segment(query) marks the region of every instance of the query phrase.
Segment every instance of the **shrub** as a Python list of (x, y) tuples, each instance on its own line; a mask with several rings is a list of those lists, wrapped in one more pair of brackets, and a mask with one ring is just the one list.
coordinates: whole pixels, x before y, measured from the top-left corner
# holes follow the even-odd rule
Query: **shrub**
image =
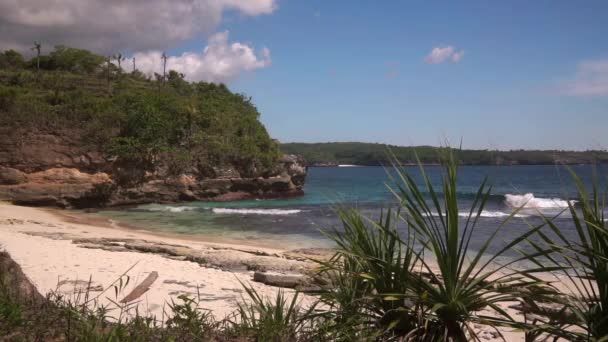
[[(556, 328), (550, 325), (544, 329), (556, 335), (572, 340), (605, 341), (608, 337), (608, 228), (605, 216), (606, 192), (602, 193), (598, 188), (595, 180), (590, 192), (578, 176), (570, 169), (573, 180), (577, 187), (578, 195), (578, 209), (570, 201), (568, 210), (575, 228), (578, 241), (573, 241), (565, 236), (554, 220), (544, 217), (545, 221), (552, 235), (541, 232), (540, 236), (546, 244), (554, 247), (555, 255), (548, 258), (548, 262), (553, 264), (555, 268), (560, 269), (559, 273), (572, 284), (573, 293), (562, 294), (554, 299), (566, 309), (568, 319), (565, 323), (576, 328), (567, 330)], [(536, 263), (546, 262), (537, 260)]]
[[(343, 231), (334, 230), (329, 236), (339, 246), (333, 261), (326, 268), (338, 276), (334, 286), (321, 295), (330, 308), (338, 308), (327, 312), (337, 328), (343, 325), (344, 315), (355, 322), (355, 331), (369, 331), (378, 326), (383, 335), (426, 340), (443, 340), (464, 341), (478, 338), (469, 326), (477, 324), (527, 329), (526, 325), (510, 316), (499, 306), (516, 301), (524, 301), (532, 290), (545, 284), (533, 276), (551, 269), (543, 266), (523, 271), (514, 269), (512, 265), (528, 258), (549, 253), (550, 249), (539, 249), (535, 255), (525, 255), (503, 263), (496, 262), (506, 251), (528, 242), (528, 238), (539, 231), (543, 226), (533, 227), (527, 232), (509, 242), (495, 252), (490, 252), (489, 247), (503, 226), (515, 213), (496, 228), (478, 251), (468, 250), (471, 240), (476, 231), (478, 221), (492, 190), (484, 180), (472, 202), (472, 208), (464, 220), (460, 217), (457, 185), (458, 163), (451, 150), (444, 157), (444, 170), (441, 190), (435, 189), (421, 165), (423, 187), (419, 186), (414, 177), (406, 168), (395, 166), (397, 175), (394, 191), (401, 213), (384, 212), (378, 221), (368, 220), (356, 211), (340, 211)], [(484, 314), (482, 310), (490, 310), (492, 314)], [(401, 232), (397, 229), (399, 225), (406, 230)]]
[(2, 111), (6, 112), (10, 111), (14, 104), (16, 100), (17, 96), (17, 89), (0, 85), (0, 112), (3, 112)]
[(242, 284), (248, 296), (242, 300), (238, 305), (233, 326), (234, 331), (237, 335), (254, 337), (259, 341), (279, 342), (284, 341), (296, 341), (309, 334), (311, 329), (314, 325), (311, 324), (311, 314), (314, 310), (314, 305), (305, 311), (298, 305), (298, 293), (293, 295), (291, 301), (287, 298), (282, 290), (278, 291), (274, 299), (268, 298), (264, 298), (252, 287)]
[(11, 49), (12, 50), (7, 50), (0, 54), (0, 69), (21, 69), (24, 65), (24, 58), (20, 53), (16, 51)]

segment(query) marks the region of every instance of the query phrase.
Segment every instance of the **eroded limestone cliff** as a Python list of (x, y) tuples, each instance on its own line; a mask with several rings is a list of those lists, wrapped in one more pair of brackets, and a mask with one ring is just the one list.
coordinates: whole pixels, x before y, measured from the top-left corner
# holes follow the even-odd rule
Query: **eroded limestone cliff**
[(6, 200), (18, 204), (40, 206), (55, 206), (67, 208), (82, 208), (127, 205), (158, 202), (199, 201), (226, 201), (259, 198), (285, 197), (301, 195), (307, 171), (304, 159), (294, 155), (283, 155), (273, 170), (262, 173), (248, 170), (246, 175), (235, 165), (201, 169), (194, 164), (185, 171), (178, 174), (170, 172), (164, 161), (163, 156), (159, 156), (153, 166), (146, 168), (123, 162), (94, 149), (91, 144), (82, 143), (87, 140), (83, 132), (76, 130), (35, 130), (7, 128), (0, 128), (0, 200)]

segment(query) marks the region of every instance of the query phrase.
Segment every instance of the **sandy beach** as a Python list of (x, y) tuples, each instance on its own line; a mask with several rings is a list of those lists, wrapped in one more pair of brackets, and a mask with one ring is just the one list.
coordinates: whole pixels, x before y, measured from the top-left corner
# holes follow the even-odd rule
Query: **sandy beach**
[[(97, 298), (97, 305), (113, 305), (154, 272), (158, 275), (146, 293), (135, 301), (140, 314), (155, 316), (159, 320), (167, 319), (165, 312), (166, 306), (183, 294), (200, 299), (200, 307), (210, 310), (216, 319), (223, 319), (233, 313), (244, 292), (241, 283), (248, 284), (264, 296), (274, 296), (280, 290), (292, 295), (295, 290), (268, 285), (253, 281), (255, 271), (263, 270), (275, 274), (299, 275), (309, 273), (316, 266), (306, 258), (317, 256), (324, 257), (323, 251), (291, 251), (233, 244), (190, 240), (185, 236), (160, 235), (136, 229), (127, 228), (101, 218), (93, 219), (75, 216), (69, 212), (18, 206), (0, 202), (0, 249), (10, 254), (42, 295), (54, 291), (69, 296), (78, 296), (78, 292), (87, 287), (91, 287), (91, 296)], [(485, 340), (501, 340), (500, 335), (492, 328), (475, 324), (473, 328), (478, 331)], [(523, 333), (499, 329), (508, 341), (524, 341)], [(127, 275), (130, 281), (117, 296), (112, 288), (122, 276), (124, 281)], [(523, 318), (514, 301), (503, 308), (513, 316)], [(315, 298), (304, 295), (302, 305), (311, 304)], [(128, 318), (133, 309), (122, 316)], [(547, 275), (547, 279), (556, 280), (553, 276)], [(120, 315), (116, 308), (115, 316)]]
[[(279, 289), (291, 294), (295, 291), (266, 285), (253, 281), (254, 268), (284, 271), (300, 270), (310, 267), (310, 263), (286, 258), (283, 250), (193, 241), (156, 235), (140, 231), (122, 229), (103, 222), (84, 224), (62, 213), (58, 215), (51, 210), (17, 206), (0, 202), (0, 248), (9, 253), (43, 295), (53, 290), (66, 295), (74, 295), (91, 281), (91, 296), (98, 297), (99, 304), (111, 305), (111, 301), (120, 300), (152, 272), (157, 272), (158, 277), (138, 302), (139, 312), (155, 316), (162, 320), (164, 307), (183, 293), (201, 299), (201, 307), (210, 310), (217, 319), (221, 319), (232, 313), (243, 292), (241, 282), (249, 284), (261, 294), (272, 297)], [(112, 285), (122, 276), (129, 276), (129, 283), (116, 298)], [(187, 260), (176, 251), (205, 256), (208, 265)], [(149, 246), (157, 246), (155, 251)]]

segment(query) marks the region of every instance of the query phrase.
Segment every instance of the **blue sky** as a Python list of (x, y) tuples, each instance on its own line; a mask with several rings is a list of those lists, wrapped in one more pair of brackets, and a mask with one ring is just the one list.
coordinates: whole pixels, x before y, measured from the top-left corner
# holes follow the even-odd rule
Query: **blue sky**
[[(405, 145), (438, 144), (445, 138), (457, 142), (462, 138), (465, 146), (473, 148), (608, 148), (608, 95), (565, 94), (562, 88), (576, 79), (580, 64), (586, 61), (608, 60), (608, 1), (474, 1), (464, 2), (348, 1), (279, 1), (277, 10), (270, 15), (248, 18), (237, 15), (226, 17), (219, 30), (230, 30), (231, 39), (270, 48), (273, 65), (245, 76), (230, 84), (231, 88), (252, 96), (262, 115), (262, 120), (273, 136), (284, 142), (363, 141)], [(426, 64), (424, 59), (434, 47), (451, 46), (466, 52), (459, 63)], [(195, 47), (184, 45), (185, 50)]]
[(462, 139), (466, 148), (516, 149), (521, 148), (608, 149), (608, 0), (564, 1), (452, 1), (224, 0), (147, 0), (144, 7), (137, 1), (88, 0), (84, 1), (56, 0), (53, 6), (45, 6), (45, 0), (20, 0), (16, 2), (0, 2), (0, 49), (13, 48), (30, 53), (31, 42), (40, 40), (47, 49), (58, 43), (87, 48), (107, 55), (119, 52), (137, 57), (137, 68), (147, 73), (161, 70), (161, 51), (169, 52), (168, 67), (185, 73), (188, 79), (227, 83), (231, 89), (252, 96), (271, 135), (284, 142), (368, 141), (402, 145), (439, 144), (446, 139), (456, 143)]

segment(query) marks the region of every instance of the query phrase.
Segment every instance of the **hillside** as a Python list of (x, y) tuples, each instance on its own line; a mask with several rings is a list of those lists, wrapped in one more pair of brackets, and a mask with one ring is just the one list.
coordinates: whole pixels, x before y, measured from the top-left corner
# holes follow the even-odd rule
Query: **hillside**
[[(59, 46), (49, 54), (27, 60), (17, 52), (10, 50), (0, 54), (0, 198), (32, 204), (48, 204), (68, 206), (88, 206), (163, 201), (243, 198), (253, 196), (274, 196), (300, 193), (303, 180), (302, 169), (293, 169), (295, 158), (282, 158), (277, 144), (269, 135), (259, 119), (259, 112), (247, 96), (231, 92), (225, 85), (202, 82), (187, 82), (183, 74), (171, 71), (153, 78), (135, 70), (128, 72), (115, 65), (119, 58), (109, 59), (86, 50)], [(296, 170), (296, 180), (287, 173)], [(52, 185), (54, 190), (45, 189)]]
[[(403, 164), (416, 163), (416, 154), (423, 163), (431, 164), (438, 163), (440, 148), (428, 146), (418, 146), (406, 147), (372, 143), (350, 142), (334, 142), (330, 143), (283, 143), (280, 147), (283, 152), (301, 155), (312, 165), (333, 165), (342, 164), (365, 165), (380, 165), (389, 163), (387, 156), (388, 151), (392, 152)], [(572, 164), (608, 163), (608, 151), (579, 151), (529, 150), (498, 151), (494, 150), (463, 150), (459, 152), (459, 157), (463, 164), (472, 165), (512, 165), (553, 164), (557, 163)]]

